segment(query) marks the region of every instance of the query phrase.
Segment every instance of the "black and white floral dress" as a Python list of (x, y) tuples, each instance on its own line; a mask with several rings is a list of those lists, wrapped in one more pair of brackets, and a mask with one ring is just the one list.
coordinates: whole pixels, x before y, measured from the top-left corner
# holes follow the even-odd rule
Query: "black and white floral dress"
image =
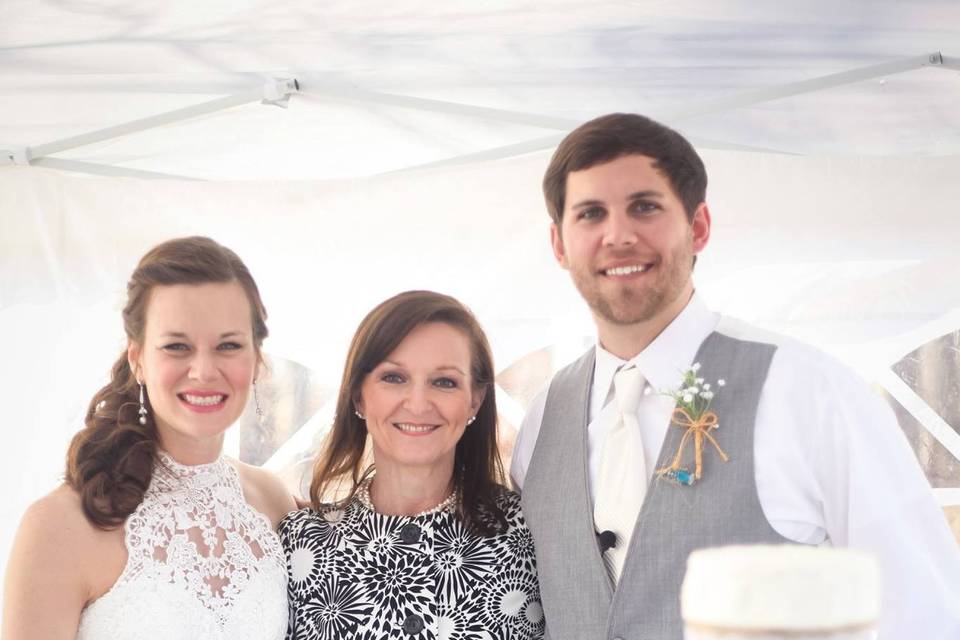
[(289, 640), (387, 640), (524, 640), (544, 637), (544, 620), (536, 574), (533, 540), (521, 514), (519, 494), (506, 491), (499, 500), (509, 525), (503, 533), (484, 537), (468, 531), (450, 508), (414, 517), (381, 515), (373, 510), (367, 501), (356, 498), (342, 511), (305, 509), (289, 514), (278, 527), (287, 558), (290, 614)]

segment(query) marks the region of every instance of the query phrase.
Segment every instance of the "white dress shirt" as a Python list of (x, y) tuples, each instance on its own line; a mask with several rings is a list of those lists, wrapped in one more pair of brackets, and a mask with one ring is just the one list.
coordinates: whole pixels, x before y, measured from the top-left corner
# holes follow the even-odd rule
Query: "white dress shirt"
[[(631, 362), (640, 369), (654, 392), (676, 389), (682, 371), (691, 365), (703, 340), (714, 331), (736, 338), (778, 345), (759, 399), (755, 427), (755, 473), (761, 507), (771, 526), (785, 538), (805, 544), (829, 544), (868, 550), (880, 557), (884, 596), (879, 639), (960, 639), (960, 550), (891, 408), (852, 371), (816, 349), (711, 312), (696, 295), (672, 323)], [(591, 498), (598, 473), (600, 446), (611, 421), (600, 419), (602, 411), (613, 410), (608, 402), (614, 373), (624, 362), (598, 345), (588, 417), (588, 455)], [(648, 473), (653, 474), (675, 402), (658, 392), (642, 398), (638, 413)], [(510, 471), (514, 482), (521, 489), (541, 425), (547, 396), (546, 388), (531, 402), (516, 442)]]

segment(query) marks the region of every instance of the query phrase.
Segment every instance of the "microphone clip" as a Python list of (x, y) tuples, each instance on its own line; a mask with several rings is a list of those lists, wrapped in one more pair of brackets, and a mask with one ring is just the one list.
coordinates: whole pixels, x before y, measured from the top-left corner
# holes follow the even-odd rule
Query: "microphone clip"
[(601, 555), (608, 550), (617, 546), (617, 536), (613, 531), (605, 530), (596, 534)]

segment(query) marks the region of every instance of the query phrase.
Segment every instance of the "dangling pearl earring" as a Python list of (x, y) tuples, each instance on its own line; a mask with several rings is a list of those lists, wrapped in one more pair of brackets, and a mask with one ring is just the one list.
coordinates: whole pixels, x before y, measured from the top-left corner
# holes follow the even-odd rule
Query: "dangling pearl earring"
[(359, 411), (355, 409), (354, 412), (357, 417), (362, 420), (365, 420), (365, 418)]
[(476, 415), (473, 416), (472, 416), (466, 421), (466, 425), (468, 426), (472, 424), (476, 419)]
[(139, 387), (139, 412), (138, 410), (139, 418), (139, 423), (142, 425), (146, 425), (148, 412), (145, 406), (144, 385), (140, 380), (136, 380)]

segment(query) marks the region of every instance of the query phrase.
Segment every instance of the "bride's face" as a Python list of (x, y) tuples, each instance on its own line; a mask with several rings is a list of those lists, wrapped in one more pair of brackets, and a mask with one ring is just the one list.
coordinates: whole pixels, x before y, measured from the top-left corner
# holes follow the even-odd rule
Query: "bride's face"
[(157, 286), (152, 290), (147, 306), (143, 345), (131, 343), (128, 354), (134, 372), (144, 384), (163, 447), (172, 452), (183, 446), (222, 444), (223, 432), (242, 414), (256, 370), (258, 357), (252, 337), (251, 306), (241, 286), (233, 282), (192, 285)]

